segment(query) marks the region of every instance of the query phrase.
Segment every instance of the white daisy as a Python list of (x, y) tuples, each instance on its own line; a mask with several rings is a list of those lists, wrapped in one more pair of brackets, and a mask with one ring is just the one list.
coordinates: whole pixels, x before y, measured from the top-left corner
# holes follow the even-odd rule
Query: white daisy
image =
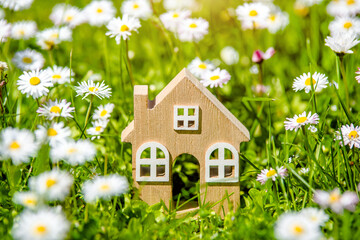
[(12, 229), (12, 235), (14, 239), (19, 240), (24, 240), (28, 239), (37, 240), (55, 240), (65, 239), (70, 228), (70, 224), (63, 213), (53, 208), (43, 208), (36, 211), (31, 211), (27, 210), (23, 211), (20, 215), (16, 217), (15, 222)]
[(84, 95), (83, 98), (83, 99), (87, 97), (89, 95), (94, 95), (100, 98), (100, 99), (105, 98), (109, 98), (111, 95), (111, 88), (104, 84), (104, 81), (100, 83), (99, 82), (95, 83), (92, 81), (90, 80), (86, 81), (88, 82), (84, 81), (80, 83), (79, 82), (79, 86), (76, 86), (75, 89), (77, 93), (77, 96)]
[(75, 26), (79, 25), (85, 21), (84, 15), (82, 13), (79, 8), (66, 4), (61, 3), (54, 6), (50, 15), (50, 18), (55, 25), (58, 26), (65, 24), (72, 28), (77, 27)]
[(10, 36), (11, 32), (11, 24), (9, 23), (4, 19), (0, 19), (0, 43), (2, 42), (6, 42), (8, 37)]
[(5, 71), (8, 69), (8, 66), (6, 62), (4, 62), (0, 61), (0, 72)]
[(273, 34), (274, 34), (279, 31), (284, 29), (289, 23), (289, 17), (287, 13), (286, 12), (282, 12), (280, 8), (276, 6), (274, 6), (271, 10), (270, 14), (266, 20), (266, 26), (269, 32)]
[(178, 31), (178, 36), (181, 41), (193, 41), (197, 42), (203, 39), (206, 34), (208, 34), (208, 30), (209, 24), (205, 19), (201, 18), (197, 18), (197, 19), (193, 18), (189, 18), (184, 20), (179, 24)]
[(16, 192), (14, 195), (13, 199), (14, 203), (21, 205), (25, 207), (33, 209), (37, 207), (39, 204), (39, 200), (38, 195), (33, 192), (27, 191), (29, 192)]
[(11, 37), (18, 40), (20, 39), (24, 39), (26, 40), (31, 38), (34, 37), (37, 30), (37, 27), (36, 22), (32, 21), (19, 21), (21, 22), (17, 22), (13, 23), (11, 31)]
[(37, 154), (38, 146), (35, 142), (35, 139), (33, 133), (26, 129), (19, 129), (8, 127), (1, 131), (0, 136), (0, 159), (12, 159), (13, 164), (17, 165), (21, 163), (28, 163), (31, 157), (33, 157)]
[(45, 94), (46, 96), (49, 91), (48, 87), (52, 87), (53, 85), (50, 75), (44, 70), (32, 70), (34, 71), (24, 72), (20, 77), (19, 75), (19, 79), (17, 82), (18, 88), (21, 92), (22, 93), (27, 95), (27, 97), (31, 96), (35, 99), (44, 96)]
[(244, 29), (262, 28), (266, 27), (266, 20), (269, 16), (270, 12), (270, 10), (268, 6), (262, 3), (244, 3), (244, 4), (237, 7), (236, 9), (236, 13), (238, 18), (241, 22)]
[(94, 158), (96, 154), (96, 150), (93, 144), (88, 140), (83, 140), (81, 139), (75, 142), (75, 141), (69, 139), (66, 142), (53, 148), (51, 148), (50, 155), (53, 162), (58, 162), (59, 160), (63, 160), (67, 161), (70, 165), (79, 165), (83, 164), (88, 161), (92, 161)]
[(147, 1), (149, 0), (127, 0), (122, 3), (121, 10), (122, 14), (132, 16), (138, 18), (145, 19), (149, 18), (152, 14), (152, 10), (149, 2)]
[(45, 199), (53, 201), (58, 200), (63, 201), (68, 194), (73, 183), (73, 176), (68, 173), (68, 172), (55, 169), (41, 173), (40, 175), (29, 178), (29, 187), (31, 191), (35, 192), (41, 196)]
[(351, 50), (350, 49), (355, 46), (360, 42), (357, 38), (356, 40), (356, 34), (352, 33), (337, 33), (333, 36), (328, 36), (325, 40), (325, 45), (331, 48), (335, 53), (340, 54), (342, 55), (347, 53), (350, 54), (354, 52)]
[(109, 31), (105, 34), (111, 38), (115, 37), (117, 44), (120, 44), (121, 39), (126, 40), (130, 37), (133, 31), (138, 32), (138, 28), (142, 27), (141, 26), (140, 21), (136, 18), (124, 14), (122, 20), (120, 17), (114, 18), (109, 22), (107, 26), (106, 26)]
[(42, 49), (47, 50), (51, 50), (51, 49), (59, 44), (64, 41), (72, 41), (72, 31), (68, 26), (64, 26), (62, 27), (56, 27), (45, 29), (37, 34), (36, 37), (36, 42)]
[(314, 202), (318, 203), (322, 208), (328, 208), (330, 207), (335, 213), (342, 214), (344, 209), (346, 209), (350, 211), (355, 211), (355, 207), (356, 205), (359, 201), (357, 194), (354, 192), (350, 192), (348, 191), (342, 194), (341, 194), (339, 189), (335, 188), (333, 191), (329, 192), (321, 190), (316, 190), (314, 194)]
[(276, 222), (274, 230), (275, 232), (275, 237), (279, 240), (317, 240), (321, 238), (322, 234), (318, 225), (314, 224), (308, 218), (297, 213), (292, 212), (288, 212), (281, 215)]
[(279, 177), (283, 179), (288, 176), (288, 170), (283, 166), (279, 167), (277, 167), (277, 173)]
[(305, 73), (299, 77), (297, 77), (294, 81), (293, 86), (293, 90), (297, 92), (298, 91), (305, 90), (306, 93), (308, 93), (312, 90), (311, 82), (312, 80), (313, 88), (314, 88), (316, 92), (320, 92), (322, 89), (327, 88), (328, 84), (329, 84), (328, 79), (325, 75), (325, 74), (318, 73), (316, 72), (311, 76), (310, 72), (306, 73)]
[(50, 146), (54, 147), (67, 141), (67, 140), (71, 135), (71, 131), (69, 127), (65, 127), (63, 122), (58, 122), (60, 123), (53, 122), (51, 125), (47, 126), (38, 125), (38, 129), (34, 132), (36, 136), (37, 141), (41, 143), (49, 142)]
[(110, 114), (111, 114), (115, 106), (114, 104), (110, 103), (109, 103), (105, 105), (100, 105), (94, 112), (93, 119), (96, 120), (108, 120), (106, 119), (110, 118)]
[(178, 28), (178, 27), (181, 23), (181, 22), (190, 17), (191, 13), (189, 10), (173, 10), (175, 11), (170, 11), (162, 14), (160, 15), (160, 19), (164, 25), (164, 27), (170, 31), (175, 32), (177, 32)]
[(300, 174), (303, 175), (307, 175), (305, 174), (309, 173), (310, 169), (308, 168), (301, 168), (299, 171)]
[(45, 60), (41, 53), (31, 49), (27, 49), (25, 50), (16, 52), (12, 60), (17, 67), (24, 71), (29, 71), (34, 70), (41, 69), (44, 65)]
[(221, 58), (225, 64), (229, 65), (233, 65), (238, 63), (239, 61), (239, 54), (234, 48), (230, 46), (227, 46), (223, 48), (220, 53)]
[(30, 8), (31, 4), (32, 4), (33, 0), (0, 0), (0, 5), (1, 5), (5, 8), (7, 8), (11, 10), (17, 11), (26, 9)]
[(360, 21), (358, 18), (349, 16), (345, 16), (347, 17), (336, 17), (329, 25), (329, 29), (332, 35), (343, 33), (355, 33), (358, 37), (360, 33)]
[(115, 16), (116, 10), (113, 5), (112, 1), (105, 0), (102, 0), (98, 1), (93, 1), (84, 8), (83, 12), (84, 16), (89, 24), (93, 26), (101, 26), (106, 24)]
[(85, 181), (83, 187), (82, 191), (84, 195), (85, 202), (94, 202), (99, 199), (109, 199), (113, 196), (119, 196), (127, 192), (129, 187), (128, 181), (125, 177), (115, 174), (104, 176), (98, 176), (93, 180)]
[(256, 180), (260, 182), (262, 185), (265, 184), (268, 179), (272, 179), (272, 181), (275, 181), (277, 176), (278, 176), (278, 175), (277, 171), (271, 168), (269, 169), (265, 169), (261, 170), (261, 172), (257, 175), (257, 179)]
[(201, 80), (200, 81), (205, 87), (210, 86), (210, 88), (217, 87), (223, 87), (223, 84), (225, 84), (231, 79), (231, 75), (225, 70), (224, 69), (222, 70), (219, 68), (216, 69), (211, 71), (210, 70), (206, 72), (201, 76)]
[(164, 0), (163, 3), (164, 7), (167, 11), (181, 9), (190, 9), (195, 8), (195, 7), (197, 4), (195, 0)]
[(70, 114), (76, 109), (74, 107), (70, 107), (71, 103), (63, 99), (60, 101), (56, 100), (54, 101), (50, 100), (37, 110), (37, 114), (38, 112), (40, 116), (45, 116), (48, 120), (52, 120), (56, 117), (72, 118), (74, 117)]
[(62, 67), (54, 65), (55, 66), (46, 68), (46, 70), (51, 77), (52, 79), (53, 84), (59, 83), (57, 84), (63, 84), (67, 82), (70, 83), (70, 72), (71, 72), (71, 77), (74, 77), (74, 73), (73, 72), (72, 73), (68, 67)]
[(215, 69), (215, 65), (210, 61), (209, 60), (201, 61), (197, 56), (196, 58), (192, 60), (188, 66), (189, 71), (195, 76), (199, 78), (207, 71), (209, 70), (213, 70)]
[(340, 145), (342, 146), (344, 142), (344, 145), (349, 145), (352, 150), (353, 147), (360, 148), (360, 127), (358, 126), (354, 126), (351, 122), (350, 126), (348, 125), (343, 125), (341, 128), (341, 132), (339, 131), (336, 132), (336, 136), (337, 135), (335, 140), (338, 140)]
[(94, 136), (90, 139), (93, 140), (96, 138), (98, 139), (100, 138), (100, 134), (103, 133), (107, 125), (109, 120), (97, 120), (92, 123), (93, 126), (86, 130), (88, 134)]
[(358, 75), (356, 76), (355, 77), (355, 78), (360, 85), (360, 69), (358, 66), (358, 71), (354, 72)]
[(327, 11), (329, 15), (336, 16), (354, 16), (359, 13), (360, 13), (360, 1), (358, 0), (332, 0), (327, 6)]
[(303, 126), (309, 124), (317, 124), (319, 121), (319, 117), (317, 113), (316, 113), (312, 115), (310, 111), (308, 114), (304, 111), (303, 113), (298, 116), (299, 115), (296, 115), (292, 118), (286, 118), (286, 121), (284, 121), (286, 131), (287, 130), (294, 130), (296, 131)]
[(309, 207), (311, 208), (306, 208), (301, 210), (300, 215), (301, 215), (309, 219), (312, 223), (317, 225), (320, 226), (324, 226), (327, 221), (329, 220), (329, 216), (323, 211), (325, 210)]

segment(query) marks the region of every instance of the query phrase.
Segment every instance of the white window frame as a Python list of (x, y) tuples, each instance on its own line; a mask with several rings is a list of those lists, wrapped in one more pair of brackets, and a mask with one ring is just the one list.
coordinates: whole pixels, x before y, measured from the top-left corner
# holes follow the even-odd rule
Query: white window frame
[[(136, 153), (136, 181), (159, 182), (168, 182), (169, 180), (169, 153), (165, 146), (157, 142), (148, 142), (143, 144), (138, 148), (138, 149)], [(140, 176), (141, 165), (150, 165), (150, 176)], [(157, 178), (156, 173), (157, 169), (157, 165), (165, 165), (165, 175)], [(150, 148), (150, 158), (141, 158), (142, 152), (148, 148)], [(157, 148), (164, 152), (165, 158), (158, 159), (156, 156), (157, 150)]]
[[(239, 182), (239, 155), (235, 147), (228, 143), (220, 142), (221, 143), (216, 143), (209, 147), (206, 153), (205, 158), (205, 182)], [(227, 166), (234, 167), (234, 177), (225, 177), (225, 167)], [(210, 167), (214, 166), (218, 168), (218, 177), (210, 177)], [(225, 159), (225, 148), (231, 151), (233, 156), (232, 160), (228, 159)], [(218, 159), (210, 159), (212, 152), (218, 148)]]
[[(179, 106), (174, 106), (174, 130), (180, 130), (195, 131), (199, 129), (199, 106), (181, 106), (177, 105)], [(184, 113), (184, 115), (178, 115), (178, 111), (179, 109), (183, 109)], [(194, 115), (189, 115), (189, 109), (194, 109)], [(182, 127), (179, 127), (178, 124), (179, 121), (183, 121), (183, 123), (184, 123)], [(189, 126), (189, 121), (194, 121), (194, 125), (190, 127)]]

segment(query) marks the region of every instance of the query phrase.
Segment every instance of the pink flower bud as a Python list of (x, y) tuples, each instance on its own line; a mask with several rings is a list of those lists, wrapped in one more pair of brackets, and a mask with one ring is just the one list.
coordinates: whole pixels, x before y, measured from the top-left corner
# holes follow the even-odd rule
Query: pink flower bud
[(272, 57), (275, 53), (275, 49), (272, 47), (268, 49), (267, 49), (265, 53), (260, 50), (258, 50), (254, 51), (252, 58), (252, 61), (256, 63), (260, 63), (264, 60), (266, 60)]

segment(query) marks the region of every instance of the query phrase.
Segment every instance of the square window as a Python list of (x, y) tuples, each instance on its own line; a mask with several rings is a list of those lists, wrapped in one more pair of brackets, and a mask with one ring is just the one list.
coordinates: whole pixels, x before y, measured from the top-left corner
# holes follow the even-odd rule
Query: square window
[(150, 175), (150, 165), (141, 165), (140, 168), (140, 177), (149, 177)]
[(234, 175), (234, 166), (224, 166), (224, 176), (227, 177), (233, 177)]
[(210, 178), (215, 178), (219, 176), (218, 166), (210, 166)]
[(165, 165), (157, 165), (156, 168), (156, 175), (157, 177), (161, 177), (165, 176)]
[(190, 131), (198, 130), (199, 126), (199, 107), (197, 106), (174, 106), (174, 130), (192, 130)]

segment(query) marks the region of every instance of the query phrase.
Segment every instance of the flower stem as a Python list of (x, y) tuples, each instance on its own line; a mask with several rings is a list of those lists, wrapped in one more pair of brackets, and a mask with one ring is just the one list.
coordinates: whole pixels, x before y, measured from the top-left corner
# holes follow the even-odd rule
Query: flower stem
[(86, 128), (87, 127), (88, 121), (90, 114), (90, 112), (91, 110), (94, 97), (94, 95), (91, 96), (91, 97), (89, 106), (87, 112), (84, 125), (84, 132)]
[(345, 92), (346, 101), (346, 105), (349, 111), (349, 96), (348, 85), (346, 75), (345, 69), (344, 67), (343, 56), (338, 56), (340, 61), (340, 71), (343, 79)]
[(134, 87), (135, 83), (134, 76), (133, 78), (132, 68), (128, 52), (128, 40), (125, 40), (126, 52), (126, 57), (128, 69), (129, 76), (131, 81), (132, 88)]

